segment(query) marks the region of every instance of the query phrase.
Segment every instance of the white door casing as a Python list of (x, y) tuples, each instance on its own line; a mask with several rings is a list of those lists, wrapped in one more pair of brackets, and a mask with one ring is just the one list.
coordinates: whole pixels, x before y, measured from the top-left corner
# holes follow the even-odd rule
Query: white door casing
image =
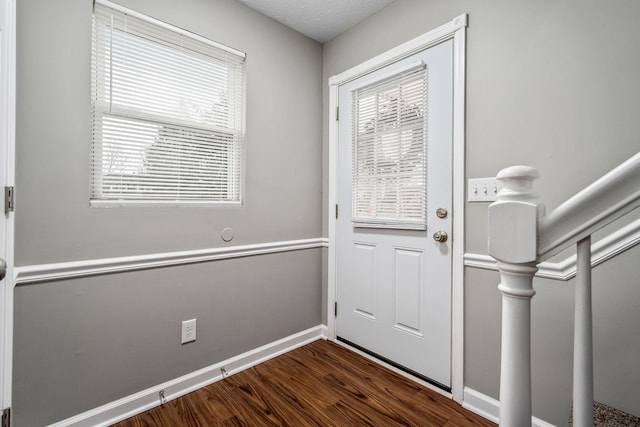
[[(339, 339), (356, 345), (401, 366), (448, 391), (451, 384), (451, 262), (450, 241), (438, 242), (430, 237), (434, 232), (443, 232), (451, 236), (451, 216), (438, 217), (435, 210), (442, 208), (451, 211), (452, 90), (452, 40), (445, 41), (341, 86), (339, 90), (338, 187), (337, 198), (340, 214), (336, 223), (337, 273), (337, 334)], [(373, 212), (372, 202), (385, 211), (384, 216), (395, 215), (397, 211), (410, 210), (410, 215), (417, 216), (424, 210), (418, 196), (426, 194), (426, 227), (422, 224), (377, 224), (365, 225), (355, 222), (352, 189), (356, 184), (352, 179), (355, 153), (354, 126), (356, 108), (361, 109), (367, 118), (360, 125), (365, 143), (369, 141), (374, 127), (381, 129), (374, 145), (379, 147), (377, 155), (369, 154), (365, 160), (358, 160), (366, 175), (364, 186), (369, 183), (374, 164), (378, 164), (378, 171), (386, 175), (376, 180), (380, 183), (377, 191), (367, 192), (362, 210), (369, 216)], [(367, 93), (373, 90), (376, 95), (369, 93), (355, 108), (352, 100), (361, 92)], [(404, 121), (411, 130), (399, 131), (398, 124)], [(396, 201), (404, 193), (408, 201), (404, 204)], [(400, 181), (398, 187), (384, 183)], [(426, 168), (426, 190), (422, 185)], [(361, 154), (371, 153), (371, 149), (360, 150)], [(404, 85), (399, 82), (407, 79), (412, 83)]]
[[(446, 24), (420, 36), (329, 79), (329, 104), (331, 121), (329, 131), (329, 237), (327, 306), (332, 308), (337, 299), (338, 246), (336, 236), (338, 232), (338, 222), (335, 217), (335, 209), (338, 199), (338, 167), (340, 131), (336, 115), (342, 87), (359, 78), (370, 74), (384, 67), (409, 57), (417, 52), (424, 51), (447, 40), (452, 40), (453, 89), (452, 158), (452, 183), (448, 249), (450, 253), (452, 266), (449, 273), (452, 281), (451, 292), (452, 306), (451, 318), (450, 354), (451, 374), (450, 381), (453, 398), (458, 401), (462, 401), (463, 381), (463, 271), (464, 238), (463, 234), (464, 218), (464, 161), (465, 79), (465, 54), (467, 15), (463, 14)], [(416, 264), (416, 257), (423, 256), (415, 251), (406, 251), (401, 244), (392, 250), (402, 258), (398, 261), (407, 265)], [(329, 309), (327, 321), (327, 336), (331, 339), (336, 339), (338, 330), (334, 313)], [(435, 230), (431, 224), (427, 233), (430, 239)], [(428, 209), (431, 217), (435, 207), (430, 205)], [(344, 213), (343, 206), (340, 206), (340, 216)], [(344, 110), (339, 113), (342, 122)], [(366, 244), (360, 249), (367, 249)], [(367, 258), (364, 254), (361, 261)]]
[(0, 0), (0, 193), (3, 200), (0, 215), (0, 257), (6, 261), (7, 266), (5, 278), (0, 283), (0, 409), (9, 408), (11, 403), (13, 308), (13, 212), (5, 213), (4, 205), (5, 187), (13, 186), (14, 178), (15, 138), (15, 76), (16, 52), (15, 48), (16, 26), (16, 0)]

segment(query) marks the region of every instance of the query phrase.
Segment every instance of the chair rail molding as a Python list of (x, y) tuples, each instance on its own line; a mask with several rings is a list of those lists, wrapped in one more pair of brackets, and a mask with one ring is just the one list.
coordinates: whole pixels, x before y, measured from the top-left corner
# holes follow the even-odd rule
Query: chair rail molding
[[(591, 266), (595, 267), (637, 245), (640, 244), (640, 218), (624, 227), (597, 241), (592, 246)], [(552, 262), (546, 261), (538, 264), (538, 271), (534, 277), (546, 278), (563, 281), (567, 281), (576, 276), (576, 255), (574, 254), (558, 262)], [(494, 258), (489, 255), (474, 253), (465, 253), (464, 258), (464, 265), (468, 267), (481, 269), (498, 271), (497, 262)]]
[(140, 255), (134, 256), (108, 258), (34, 265), (17, 267), (14, 270), (14, 282), (16, 286), (22, 284), (44, 282), (54, 280), (84, 277), (105, 274), (174, 266), (243, 257), (326, 247), (328, 246), (328, 239), (324, 238), (305, 239), (233, 246), (217, 248)]

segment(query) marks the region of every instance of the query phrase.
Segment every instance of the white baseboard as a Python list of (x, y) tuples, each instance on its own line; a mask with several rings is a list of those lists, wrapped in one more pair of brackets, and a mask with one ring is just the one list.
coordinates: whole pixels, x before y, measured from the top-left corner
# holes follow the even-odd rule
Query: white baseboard
[[(172, 400), (246, 369), (319, 339), (326, 338), (326, 326), (320, 325), (263, 346), (226, 360), (183, 376), (147, 389), (126, 397), (50, 425), (49, 427), (105, 427), (153, 408), (161, 404), (159, 392), (164, 391), (165, 401)], [(224, 377), (221, 368), (224, 368)]]
[[(472, 389), (465, 387), (464, 389), (462, 406), (466, 409), (496, 423), (499, 423), (499, 416), (500, 402), (497, 400)], [(532, 417), (532, 427), (555, 427), (555, 426), (535, 417)]]
[(466, 409), (479, 415), (493, 422), (498, 423), (499, 421), (499, 401), (492, 398), (467, 387), (464, 387), (462, 406)]

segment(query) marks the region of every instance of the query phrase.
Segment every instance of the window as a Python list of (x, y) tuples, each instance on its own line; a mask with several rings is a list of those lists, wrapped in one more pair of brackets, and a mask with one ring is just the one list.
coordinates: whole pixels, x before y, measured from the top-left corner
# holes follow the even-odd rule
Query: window
[(353, 108), (352, 151), (353, 225), (359, 227), (368, 227), (414, 229), (426, 229), (427, 141), (427, 91), (428, 87), (427, 70), (424, 64), (420, 63), (392, 76), (352, 91)]
[(92, 69), (92, 107), (91, 202), (92, 206), (140, 204), (165, 205), (240, 204), (242, 194), (244, 87), (244, 54), (183, 30), (145, 16), (104, 0), (99, 0), (94, 6)]

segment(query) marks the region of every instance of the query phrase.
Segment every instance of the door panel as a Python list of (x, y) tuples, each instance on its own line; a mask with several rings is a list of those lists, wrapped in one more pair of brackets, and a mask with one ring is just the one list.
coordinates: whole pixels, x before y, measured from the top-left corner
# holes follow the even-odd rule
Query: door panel
[[(446, 389), (451, 386), (451, 214), (441, 219), (435, 214), (438, 207), (452, 211), (452, 110), (453, 102), (452, 41), (446, 41), (341, 86), (338, 93), (340, 113), (338, 144), (338, 183), (337, 200), (340, 214), (336, 222), (338, 337), (392, 362)], [(424, 99), (412, 83), (395, 91), (389, 76), (401, 76), (420, 68), (424, 68)], [(431, 236), (437, 231), (444, 231), (450, 236), (448, 242), (437, 242)], [(422, 138), (425, 152), (417, 152), (416, 145)], [(369, 87), (381, 87), (381, 92), (370, 95)], [(399, 218), (407, 211), (409, 218), (406, 224)], [(366, 99), (366, 105), (360, 102), (364, 96), (374, 96)], [(360, 148), (361, 139), (370, 145)], [(426, 170), (426, 185), (421, 174)], [(412, 172), (417, 178), (405, 178)], [(355, 191), (354, 184), (364, 187)], [(366, 113), (369, 121), (361, 120)], [(407, 153), (414, 155), (408, 162)], [(353, 215), (354, 205), (359, 210)], [(426, 215), (420, 219), (423, 208)]]
[(424, 251), (420, 250), (413, 250), (394, 248), (393, 283), (394, 289), (394, 305), (395, 327), (406, 332), (413, 334), (419, 337), (423, 337), (422, 325), (423, 313), (422, 296), (424, 292), (424, 279), (423, 275), (424, 263)]
[(375, 272), (374, 265), (376, 250), (376, 245), (355, 243), (354, 246), (354, 294), (355, 312), (371, 319), (375, 319), (375, 315), (374, 302), (375, 298), (374, 275)]

